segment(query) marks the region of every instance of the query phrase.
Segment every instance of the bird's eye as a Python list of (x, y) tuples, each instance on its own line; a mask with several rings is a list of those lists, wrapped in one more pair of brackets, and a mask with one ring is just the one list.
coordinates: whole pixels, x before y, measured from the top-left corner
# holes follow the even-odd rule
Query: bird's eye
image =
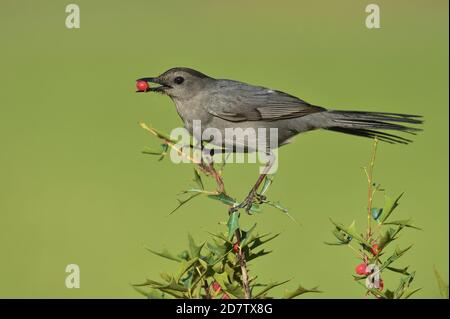
[(179, 76), (175, 78), (174, 81), (176, 84), (180, 84), (184, 82), (184, 78), (180, 76)]

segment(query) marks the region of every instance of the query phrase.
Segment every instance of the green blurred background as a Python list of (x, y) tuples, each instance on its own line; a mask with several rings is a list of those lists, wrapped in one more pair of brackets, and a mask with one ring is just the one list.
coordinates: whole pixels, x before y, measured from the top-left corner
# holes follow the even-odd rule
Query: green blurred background
[[(176, 206), (176, 194), (192, 182), (192, 167), (154, 159), (140, 153), (144, 146), (157, 145), (157, 141), (137, 126), (137, 121), (145, 121), (165, 131), (181, 125), (172, 102), (165, 96), (135, 93), (134, 80), (139, 77), (156, 75), (173, 66), (189, 66), (215, 77), (231, 78), (284, 90), (315, 104), (336, 108), (423, 114), (426, 120), (423, 131), (410, 146), (380, 144), (374, 179), (384, 185), (392, 195), (406, 191), (397, 214), (403, 218), (412, 217), (424, 230), (406, 232), (399, 244), (414, 243), (414, 247), (396, 266), (410, 265), (417, 271), (415, 286), (424, 288), (415, 297), (436, 298), (439, 294), (432, 268), (434, 264), (448, 281), (448, 1), (377, 1), (381, 9), (381, 29), (371, 31), (365, 27), (365, 7), (370, 1), (349, 0), (337, 1), (98, 1), (76, 0), (81, 10), (81, 29), (72, 30), (65, 28), (65, 1), (25, 1), (2, 1), (0, 5), (1, 48), (0, 53), (0, 297), (125, 298), (140, 297), (129, 284), (158, 276), (159, 272), (175, 270), (176, 265), (148, 253), (144, 246), (180, 251), (185, 248), (188, 231), (198, 240), (208, 239), (207, 231), (221, 230), (218, 222), (226, 219), (225, 208), (219, 203), (200, 198), (169, 218), (167, 213)], [(280, 151), (280, 168), (269, 196), (281, 201), (302, 224), (300, 228), (278, 211), (267, 209), (263, 215), (241, 217), (244, 227), (257, 222), (260, 232), (282, 232), (281, 236), (270, 244), (273, 254), (251, 264), (251, 273), (266, 281), (293, 278), (291, 289), (299, 282), (308, 287), (319, 285), (324, 294), (307, 296), (314, 298), (361, 298), (364, 290), (351, 280), (357, 260), (349, 249), (326, 246), (323, 241), (332, 240), (330, 217), (347, 224), (356, 219), (361, 226), (365, 223), (366, 181), (361, 167), (367, 164), (372, 144), (370, 140), (323, 131), (304, 134)], [(256, 165), (229, 165), (225, 173), (227, 187), (235, 196), (244, 197), (257, 173)], [(67, 289), (64, 284), (66, 264), (77, 263), (81, 269), (81, 289)], [(389, 289), (396, 287), (398, 279), (389, 277), (384, 282)]]

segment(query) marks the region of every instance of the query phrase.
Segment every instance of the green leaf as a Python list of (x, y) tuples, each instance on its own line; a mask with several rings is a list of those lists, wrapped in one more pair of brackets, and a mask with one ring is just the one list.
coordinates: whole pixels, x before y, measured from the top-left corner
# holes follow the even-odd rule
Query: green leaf
[(401, 269), (387, 266), (386, 269), (390, 270), (390, 271), (406, 275), (410, 275), (411, 274), (407, 271), (409, 267), (409, 266), (406, 267)]
[(356, 240), (362, 244), (369, 248), (371, 247), (370, 243), (365, 240), (357, 231), (356, 228), (354, 220), (351, 225), (348, 227), (343, 226), (343, 224), (337, 223), (330, 219), (331, 222), (335, 225), (338, 230), (341, 230), (351, 236), (351, 239), (355, 239)]
[(179, 199), (178, 200), (179, 203), (177, 207), (170, 212), (169, 215), (173, 214), (175, 212), (190, 201), (201, 194), (202, 193), (195, 193), (193, 194), (187, 198), (183, 200)]
[(235, 233), (235, 232), (239, 227), (239, 213), (236, 211), (235, 211), (229, 215), (229, 219), (227, 223), (228, 231), (228, 240), (231, 240), (233, 237)]
[(397, 220), (388, 222), (384, 222), (383, 225), (397, 225), (405, 227), (412, 228), (419, 230), (423, 230), (422, 229), (418, 227), (413, 225), (411, 219), (407, 219), (409, 220)]
[(223, 193), (221, 193), (217, 195), (208, 195), (208, 199), (209, 198), (220, 201), (225, 204), (228, 205), (233, 206), (237, 204), (235, 200), (227, 195)]
[(404, 249), (396, 248), (396, 249), (392, 255), (380, 266), (380, 271), (381, 271), (387, 267), (392, 263), (405, 254), (412, 246), (413, 245), (411, 245)]
[(257, 236), (253, 239), (251, 239), (247, 245), (248, 247), (249, 245), (250, 250), (253, 250), (258, 247), (274, 239), (280, 235), (280, 233), (275, 234), (267, 238), (270, 234), (271, 233), (267, 233), (259, 236)]
[(145, 248), (149, 251), (154, 254), (164, 258), (179, 262), (181, 262), (181, 259), (178, 257), (172, 254), (166, 249), (161, 252), (158, 252), (153, 250), (149, 248)]
[(376, 221), (378, 221), (381, 214), (383, 210), (383, 208), (375, 208), (375, 207), (371, 209), (371, 214), (372, 218)]
[(442, 298), (447, 299), (449, 299), (449, 284), (445, 282), (435, 266), (433, 266), (434, 273), (438, 284), (439, 290), (440, 293)]
[(241, 248), (245, 247), (247, 245), (251, 238), (251, 235), (254, 230), (255, 229), (257, 224), (256, 223), (247, 231), (242, 231), (242, 233), (240, 245)]
[(200, 175), (197, 170), (197, 169), (194, 168), (194, 181), (200, 188), (200, 189), (204, 190), (204, 185)]
[(269, 254), (273, 251), (267, 251), (263, 249), (261, 250), (256, 253), (250, 252), (249, 256), (247, 257), (247, 261), (250, 261), (259, 257), (261, 257), (265, 255)]
[(269, 188), (273, 182), (274, 176), (273, 174), (269, 174), (265, 176), (264, 182), (260, 192), (261, 195), (265, 194), (266, 192)]
[(197, 258), (201, 257), (200, 256), (200, 253), (205, 243), (200, 244), (202, 245), (197, 246), (193, 238), (190, 234), (188, 234), (188, 238), (190, 254), (192, 258), (198, 257)]
[(192, 258), (191, 260), (185, 261), (183, 260), (177, 273), (174, 278), (175, 282), (178, 282), (185, 273), (197, 263), (198, 259), (199, 258)]
[(404, 293), (403, 297), (404, 299), (408, 299), (414, 294), (422, 289), (423, 288), (418, 288), (413, 290), (411, 289), (407, 289)]
[(397, 289), (395, 290), (394, 295), (397, 299), (401, 298), (407, 289), (408, 289), (414, 278), (415, 272), (411, 272), (409, 275), (400, 279), (400, 283)]
[(318, 290), (318, 287), (316, 287), (309, 289), (302, 287), (304, 286), (299, 285), (296, 290), (292, 291), (286, 291), (283, 298), (286, 299), (291, 299), (303, 294), (311, 292), (314, 293), (320, 293), (322, 292)]
[(280, 282), (275, 282), (267, 284), (263, 289), (253, 296), (254, 299), (257, 299), (263, 297), (267, 292), (276, 287), (284, 284), (290, 281), (291, 280), (288, 280)]
[(400, 230), (400, 229), (397, 230), (393, 228), (389, 228), (381, 237), (378, 244), (380, 250), (383, 250), (388, 244), (396, 239), (396, 233), (397, 235)]
[(394, 199), (388, 196), (385, 196), (385, 205), (381, 214), (379, 218), (379, 221), (382, 225), (392, 213), (399, 204), (399, 202), (400, 198), (403, 196), (403, 193), (402, 193)]

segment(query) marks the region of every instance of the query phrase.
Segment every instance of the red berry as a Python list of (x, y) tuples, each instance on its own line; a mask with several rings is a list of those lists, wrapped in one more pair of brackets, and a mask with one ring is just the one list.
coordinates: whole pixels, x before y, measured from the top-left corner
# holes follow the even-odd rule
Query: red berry
[(380, 253), (381, 249), (380, 249), (378, 244), (373, 244), (371, 248), (371, 250), (372, 254), (376, 256), (377, 255)]
[(215, 292), (219, 292), (221, 291), (221, 287), (219, 283), (217, 282), (213, 282), (212, 284), (212, 288)]
[(238, 242), (237, 244), (236, 242), (233, 246), (233, 251), (236, 253), (238, 253), (240, 249), (239, 246)]
[(147, 91), (147, 90), (149, 87), (148, 83), (145, 81), (144, 81), (141, 80), (136, 82), (136, 86), (137, 90), (143, 92)]
[(366, 270), (367, 266), (365, 263), (361, 263), (356, 266), (355, 271), (358, 275), (365, 275), (367, 274)]
[(222, 297), (222, 299), (230, 299), (229, 295), (225, 293), (224, 293)]

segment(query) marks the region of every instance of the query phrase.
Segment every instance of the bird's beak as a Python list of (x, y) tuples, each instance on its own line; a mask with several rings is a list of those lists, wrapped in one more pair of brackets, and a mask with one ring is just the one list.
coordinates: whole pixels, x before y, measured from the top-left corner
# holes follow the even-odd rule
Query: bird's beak
[(158, 77), (144, 77), (146, 78), (142, 78), (135, 80), (138, 81), (144, 81), (152, 83), (160, 84), (160, 86), (156, 87), (150, 87), (145, 91), (135, 91), (139, 93), (144, 92), (150, 92), (148, 91), (154, 92), (165, 93), (165, 90), (169, 88), (171, 88), (171, 86), (166, 84)]

